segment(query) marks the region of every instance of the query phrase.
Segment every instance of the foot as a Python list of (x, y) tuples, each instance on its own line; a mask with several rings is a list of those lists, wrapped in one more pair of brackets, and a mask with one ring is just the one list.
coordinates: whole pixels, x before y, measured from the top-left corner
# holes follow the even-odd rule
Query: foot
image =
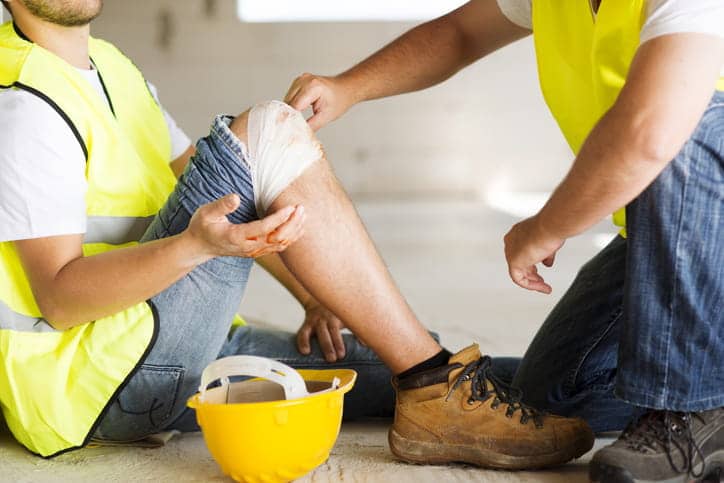
[(593, 446), (594, 434), (583, 420), (546, 415), (520, 402), (520, 391), (506, 386), (491, 374), (491, 358), (482, 356), (476, 344), (452, 356), (448, 365), (393, 381), (397, 395), (395, 419), (389, 434), (389, 441), (392, 452), (400, 459), (413, 463), (432, 464), (459, 462), (497, 469), (533, 469), (562, 464), (587, 452)]
[(649, 411), (630, 425), (613, 444), (602, 449), (595, 454), (590, 465), (589, 474), (591, 482), (610, 483), (623, 483), (662, 482), (671, 483), (695, 481), (719, 481), (719, 475), (724, 467), (724, 408), (695, 413), (684, 413), (668, 411)]

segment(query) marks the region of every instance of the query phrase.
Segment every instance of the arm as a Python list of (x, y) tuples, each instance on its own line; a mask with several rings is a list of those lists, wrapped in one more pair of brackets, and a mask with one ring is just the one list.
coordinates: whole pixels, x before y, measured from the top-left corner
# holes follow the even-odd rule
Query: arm
[(300, 208), (286, 207), (260, 221), (238, 225), (231, 224), (225, 216), (238, 208), (239, 198), (235, 195), (229, 195), (196, 210), (186, 231), (176, 236), (92, 256), (84, 257), (81, 248), (83, 235), (70, 235), (24, 240), (14, 242), (42, 314), (56, 329), (63, 330), (115, 313), (147, 299), (160, 292), (203, 262), (217, 256), (259, 256), (284, 249), (301, 235), (303, 212)]
[(537, 272), (535, 265), (540, 262), (551, 267), (556, 252), (566, 239), (582, 232), (639, 195), (673, 159), (695, 129), (712, 95), (724, 57), (724, 40), (707, 34), (681, 33), (654, 38), (642, 44), (633, 60), (626, 83), (614, 105), (601, 119), (589, 135), (568, 174), (539, 213), (515, 226), (505, 237), (506, 253), (511, 279), (521, 287), (548, 293), (552, 290)]
[(311, 338), (316, 337), (326, 360), (333, 363), (338, 359), (343, 359), (346, 353), (344, 341), (340, 332), (344, 327), (342, 321), (322, 305), (310, 294), (287, 268), (277, 253), (272, 253), (256, 259), (257, 263), (285, 287), (299, 302), (305, 310), (305, 319), (297, 334), (296, 341), (299, 352), (306, 355), (311, 353)]
[(531, 33), (508, 20), (498, 7), (496, 0), (472, 0), (449, 14), (414, 28), (354, 67), (334, 77), (327, 77), (304, 74), (293, 82), (285, 98), (286, 102), (300, 111), (312, 106), (314, 114), (309, 120), (310, 126), (315, 130), (340, 116), (358, 102), (419, 90), (438, 84), (478, 59)]

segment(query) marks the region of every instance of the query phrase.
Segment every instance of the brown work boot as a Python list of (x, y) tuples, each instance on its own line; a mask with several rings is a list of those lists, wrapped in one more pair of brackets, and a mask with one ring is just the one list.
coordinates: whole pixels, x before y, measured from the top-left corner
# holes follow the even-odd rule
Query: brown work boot
[(389, 441), (392, 452), (401, 459), (412, 463), (435, 464), (459, 462), (500, 469), (532, 469), (562, 464), (589, 451), (593, 447), (594, 435), (588, 425), (581, 419), (546, 415), (520, 403), (521, 391), (508, 387), (491, 374), (491, 358), (481, 356), (478, 346), (475, 344), (450, 357), (448, 365), (393, 381), (397, 396), (394, 422), (389, 432)]

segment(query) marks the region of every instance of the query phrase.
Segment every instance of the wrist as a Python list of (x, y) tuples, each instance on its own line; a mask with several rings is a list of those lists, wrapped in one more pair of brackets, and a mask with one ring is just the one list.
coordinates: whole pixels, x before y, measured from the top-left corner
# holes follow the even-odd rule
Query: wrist
[(307, 296), (299, 301), (305, 311), (308, 311), (313, 309), (319, 306), (320, 305), (318, 301), (312, 296), (308, 293)]
[(558, 244), (567, 238), (565, 235), (558, 233), (554, 222), (550, 220), (544, 210), (540, 210), (542, 211), (532, 217), (533, 227), (536, 238), (542, 241), (546, 245), (550, 244), (551, 245)]
[(347, 99), (348, 108), (358, 103), (369, 100), (367, 94), (362, 87), (365, 84), (359, 80), (352, 69), (331, 78), (341, 92), (343, 97)]
[(190, 230), (188, 228), (180, 234), (175, 236), (176, 242), (180, 252), (186, 268), (192, 269), (201, 264), (215, 257), (214, 255), (207, 250), (204, 243)]

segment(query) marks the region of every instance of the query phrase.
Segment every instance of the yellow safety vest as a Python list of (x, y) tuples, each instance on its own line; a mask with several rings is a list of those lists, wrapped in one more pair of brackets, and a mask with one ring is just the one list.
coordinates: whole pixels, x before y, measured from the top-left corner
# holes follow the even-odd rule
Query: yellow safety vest
[[(597, 13), (593, 12), (590, 0), (532, 0), (533, 32), (540, 82), (544, 98), (574, 153), (578, 153), (582, 144), (595, 125), (614, 103), (626, 80), (629, 68), (639, 44), (641, 29), (645, 20), (646, 0), (603, 0)], [(623, 208), (614, 214), (614, 222), (621, 227), (625, 226), (625, 212)], [(724, 76), (718, 80), (717, 89), (724, 90)]]
[[(169, 166), (171, 149), (170, 136), (160, 108), (153, 98), (142, 75), (132, 62), (109, 43), (91, 38), (89, 42), (90, 55), (101, 76), (111, 108), (75, 68), (52, 53), (22, 38), (10, 22), (0, 26), (0, 87), (24, 89), (44, 100), (64, 119), (86, 155), (86, 175), (88, 186), (86, 198), (88, 225), (83, 247), (84, 255), (92, 255), (136, 243), (175, 185), (176, 180)], [(63, 331), (56, 331), (43, 319), (12, 242), (2, 242), (0, 246), (0, 406), (8, 426), (17, 440), (34, 453), (47, 457), (86, 445), (110, 402), (134, 373), (154, 343), (159, 321), (151, 303), (141, 303), (119, 313)]]

